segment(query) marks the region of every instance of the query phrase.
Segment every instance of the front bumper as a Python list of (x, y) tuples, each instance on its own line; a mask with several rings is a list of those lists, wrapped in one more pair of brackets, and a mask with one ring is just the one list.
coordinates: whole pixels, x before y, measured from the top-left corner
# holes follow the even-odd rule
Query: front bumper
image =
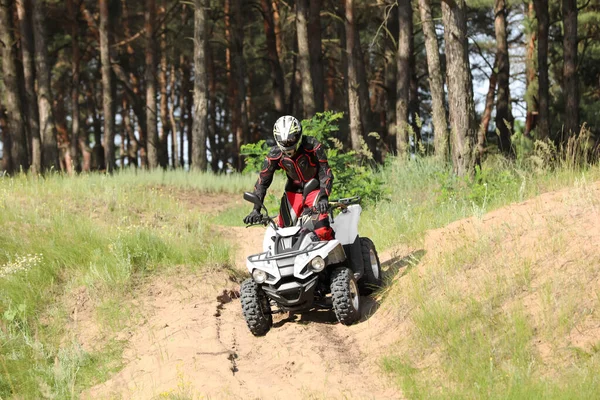
[(283, 283), (277, 286), (269, 285), (263, 285), (262, 288), (268, 296), (270, 298), (276, 302), (286, 311), (293, 311), (311, 308), (314, 302), (315, 291), (319, 277), (315, 275), (307, 279), (300, 281), (294, 281)]

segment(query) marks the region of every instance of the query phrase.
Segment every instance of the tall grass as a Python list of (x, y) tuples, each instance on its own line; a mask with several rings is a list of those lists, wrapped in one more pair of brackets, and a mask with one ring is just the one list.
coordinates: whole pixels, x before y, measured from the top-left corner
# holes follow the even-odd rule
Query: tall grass
[(0, 397), (40, 398), (45, 397), (73, 398), (84, 387), (104, 379), (108, 373), (119, 366), (121, 344), (109, 341), (97, 351), (85, 350), (69, 336), (66, 326), (69, 320), (68, 302), (77, 288), (85, 287), (108, 329), (125, 325), (121, 304), (137, 280), (145, 275), (181, 267), (195, 272), (212, 265), (225, 266), (230, 264), (229, 245), (212, 235), (207, 218), (197, 210), (179, 201), (177, 187), (206, 192), (237, 192), (252, 185), (246, 176), (215, 176), (208, 174), (125, 172), (114, 175), (84, 175), (76, 177), (52, 176), (41, 178), (22, 176), (0, 179), (0, 344)]
[(419, 158), (407, 160), (394, 159), (378, 172), (384, 181), (387, 192), (386, 198), (380, 199), (374, 204), (366, 207), (361, 221), (360, 232), (374, 240), (378, 247), (383, 249), (401, 243), (419, 246), (427, 230), (438, 228), (460, 219), (473, 216), (480, 217), (487, 212), (508, 204), (525, 200), (542, 193), (573, 185), (576, 180), (582, 177), (591, 181), (600, 179), (600, 167), (573, 168), (569, 165), (562, 164), (555, 168), (531, 168), (529, 164), (509, 162), (500, 157), (490, 157), (473, 179), (466, 178), (462, 179), (454, 176), (450, 167), (431, 158)]

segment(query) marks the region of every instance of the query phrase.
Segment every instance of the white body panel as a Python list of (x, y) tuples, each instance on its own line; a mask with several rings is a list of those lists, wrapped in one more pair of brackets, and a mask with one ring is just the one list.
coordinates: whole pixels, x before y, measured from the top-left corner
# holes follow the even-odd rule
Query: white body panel
[[(272, 250), (273, 241), (272, 237), (276, 236), (274, 228), (270, 225), (268, 225), (263, 239), (263, 252)], [(282, 236), (286, 237), (290, 237), (296, 234), (300, 230), (301, 226), (292, 226), (294, 227), (279, 228), (278, 232)]]
[[(341, 244), (338, 240), (331, 240), (318, 249), (298, 255), (294, 258), (293, 269), (293, 275), (299, 279), (303, 279), (313, 274), (312, 270), (308, 269), (303, 274), (302, 271), (311, 260), (316, 257), (319, 256), (325, 259), (331, 251)], [(267, 284), (274, 284), (282, 278), (276, 260), (265, 260), (272, 253), (268, 250), (263, 253), (261, 253), (259, 259), (255, 259), (254, 261), (247, 260), (246, 264), (250, 273), (255, 269), (259, 269), (268, 273), (272, 278), (269, 277), (266, 281)], [(304, 239), (310, 242), (310, 238)]]
[(358, 234), (358, 225), (362, 209), (359, 204), (352, 204), (347, 207), (347, 212), (341, 213), (335, 217), (334, 221), (331, 226), (335, 232), (336, 239), (343, 245), (351, 244), (355, 241)]
[[(344, 253), (342, 248), (335, 250), (338, 246), (354, 243), (358, 235), (358, 224), (362, 210), (361, 206), (357, 204), (347, 206), (347, 211), (339, 214), (331, 225), (335, 232), (336, 239), (326, 242), (318, 242), (324, 245), (307, 253), (297, 254), (293, 260), (293, 276), (299, 279), (304, 279), (313, 274), (312, 270), (309, 268), (302, 273), (309, 262), (316, 257), (319, 256), (325, 259), (333, 251), (341, 251), (341, 255), (345, 258)], [(267, 260), (273, 253), (274, 242), (272, 238), (276, 236), (275, 230), (269, 225), (266, 230), (263, 241), (263, 253), (256, 256), (250, 256), (254, 260), (247, 259), (247, 267), (250, 273), (255, 269), (259, 269), (264, 271), (269, 275), (265, 283), (273, 285), (277, 283), (281, 278), (280, 268), (276, 260)], [(290, 248), (292, 237), (298, 233), (301, 228), (300, 226), (292, 226), (294, 227), (281, 228), (276, 231), (282, 238), (285, 248)], [(305, 248), (312, 242), (312, 238), (306, 236), (300, 248)], [(292, 260), (290, 260), (289, 267), (292, 268)]]
[(309, 268), (305, 274), (301, 274), (301, 272), (308, 263), (309, 262), (316, 257), (319, 256), (325, 259), (330, 252), (337, 246), (340, 244), (339, 241), (334, 239), (329, 241), (326, 245), (317, 250), (306, 253), (296, 256), (294, 263), (294, 276), (300, 279), (303, 279), (314, 273)]

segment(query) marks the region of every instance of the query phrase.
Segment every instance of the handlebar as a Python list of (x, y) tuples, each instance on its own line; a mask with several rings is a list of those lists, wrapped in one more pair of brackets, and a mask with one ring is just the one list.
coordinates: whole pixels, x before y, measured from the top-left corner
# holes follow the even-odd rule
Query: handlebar
[(276, 226), (275, 222), (272, 218), (265, 215), (262, 215), (261, 221), (256, 223), (247, 224), (246, 227), (247, 228), (254, 226), (263, 225), (261, 226), (266, 226), (270, 223)]
[[(331, 213), (334, 210), (340, 208), (343, 213), (347, 209), (349, 205), (356, 204), (360, 204), (360, 196), (356, 196), (351, 198), (346, 198), (333, 201), (330, 201), (327, 213)], [(321, 213), (314, 207), (309, 207), (304, 210), (303, 214), (310, 214), (312, 215)]]
[[(333, 210), (340, 208), (344, 213), (349, 205), (359, 204), (361, 200), (360, 196), (355, 196), (348, 198), (344, 198), (332, 201), (329, 202), (329, 206), (327, 212), (329, 214), (333, 212)], [(267, 226), (270, 222), (277, 230), (277, 225), (273, 219), (267, 215), (262, 215), (261, 221), (256, 223), (247, 224), (246, 227), (259, 226), (257, 225)], [(302, 215), (310, 215), (321, 214), (315, 207), (308, 207), (303, 211)]]

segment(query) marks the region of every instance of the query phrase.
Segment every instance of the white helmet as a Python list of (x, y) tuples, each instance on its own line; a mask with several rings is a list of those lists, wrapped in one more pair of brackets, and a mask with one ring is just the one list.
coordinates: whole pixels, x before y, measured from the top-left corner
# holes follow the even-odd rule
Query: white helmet
[(286, 115), (279, 118), (276, 122), (273, 129), (273, 134), (278, 147), (280, 148), (283, 153), (289, 157), (293, 156), (299, 148), (302, 137), (302, 128), (300, 122), (293, 116)]

